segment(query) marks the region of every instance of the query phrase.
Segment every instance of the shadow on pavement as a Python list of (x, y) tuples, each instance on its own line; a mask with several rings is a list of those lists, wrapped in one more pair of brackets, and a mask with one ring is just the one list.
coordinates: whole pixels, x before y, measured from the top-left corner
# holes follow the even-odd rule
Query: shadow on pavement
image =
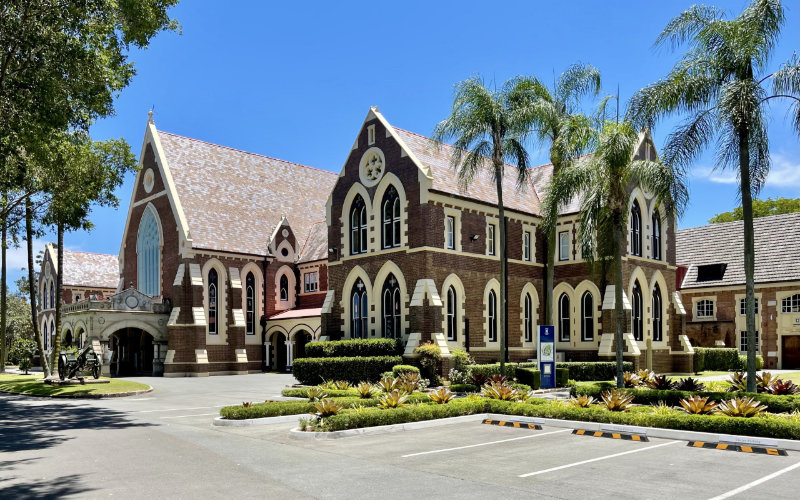
[(84, 496), (93, 489), (79, 484), (80, 476), (71, 475), (58, 477), (51, 479), (43, 479), (35, 483), (21, 483), (8, 485), (0, 484), (0, 499), (23, 499), (62, 498), (68, 496)]
[[(43, 449), (64, 443), (70, 439), (61, 433), (67, 430), (94, 429), (120, 429), (150, 426), (151, 424), (131, 421), (125, 413), (95, 406), (52, 403), (29, 405), (23, 404), (32, 399), (21, 397), (0, 397), (0, 453), (7, 452)], [(5, 497), (7, 492), (4, 487), (0, 496)]]

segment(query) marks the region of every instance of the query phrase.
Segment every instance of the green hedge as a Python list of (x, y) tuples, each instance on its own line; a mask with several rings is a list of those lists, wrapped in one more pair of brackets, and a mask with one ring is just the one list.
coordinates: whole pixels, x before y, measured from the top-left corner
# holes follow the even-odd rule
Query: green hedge
[(408, 372), (419, 374), (420, 370), (418, 367), (410, 365), (396, 365), (392, 367), (392, 373), (394, 377), (398, 377), (403, 374)]
[(520, 383), (525, 384), (529, 386), (535, 390), (540, 388), (541, 384), (541, 373), (539, 370), (531, 368), (525, 368), (517, 367), (515, 373), (516, 378)]
[(556, 375), (555, 386), (560, 388), (567, 387), (570, 376), (570, 372), (568, 368), (560, 367), (557, 363), (556, 368)]
[[(747, 355), (739, 355), (738, 365), (736, 369), (739, 371), (745, 371), (747, 368)], [(756, 370), (760, 370), (763, 369), (764, 363), (762, 355), (756, 355)]]
[(480, 392), (481, 388), (475, 385), (469, 384), (451, 384), (448, 389), (453, 392)]
[[(555, 366), (569, 369), (569, 378), (578, 381), (599, 381), (612, 380), (616, 379), (617, 370), (617, 366), (616, 362), (560, 362)], [(633, 371), (633, 363), (627, 361), (623, 363), (623, 371)]]
[(390, 410), (369, 409), (359, 412), (345, 412), (326, 418), (323, 425), (325, 430), (332, 431), (435, 419), (488, 412), (500, 414), (641, 426), (738, 435), (759, 436), (787, 439), (800, 439), (800, 427), (787, 419), (771, 416), (756, 418), (742, 418), (719, 416), (688, 415), (677, 411), (662, 415), (642, 412), (611, 412), (598, 407), (580, 408), (569, 405), (546, 403), (537, 400), (535, 404), (493, 400), (469, 401), (461, 399), (442, 405), (427, 405)]
[(355, 339), (351, 340), (331, 341), (318, 341), (306, 343), (305, 352), (307, 357), (318, 357), (322, 358), (339, 357), (364, 357), (387, 356), (394, 356), (402, 354), (401, 344), (397, 340), (389, 339)]
[[(476, 364), (468, 366), (469, 372), (470, 375), (481, 374), (488, 376), (497, 375), (501, 374), (499, 362), (494, 364)], [(504, 375), (509, 378), (513, 378), (518, 364), (514, 363), (505, 363), (505, 371)]]
[(383, 372), (390, 371), (394, 365), (402, 364), (402, 356), (377, 356), (375, 357), (345, 357), (323, 358), (301, 358), (294, 361), (292, 368), (293, 375), (301, 384), (308, 385), (318, 384), (325, 380), (343, 380), (353, 383), (358, 383), (363, 381), (372, 382), (379, 380)]
[[(220, 410), (220, 414), (223, 418), (233, 420), (240, 420), (288, 415), (298, 415), (312, 413), (316, 411), (313, 403), (306, 401), (281, 401), (279, 402), (255, 403), (248, 407), (238, 406), (232, 406), (224, 407)], [(365, 407), (376, 407), (379, 403), (379, 398), (372, 398), (362, 399), (358, 397), (345, 397), (341, 398), (331, 398), (348, 409), (353, 405), (359, 405)], [(407, 403), (433, 403), (427, 393), (414, 393), (408, 397)]]
[[(656, 404), (661, 401), (670, 406), (678, 406), (681, 399), (696, 395), (709, 398), (716, 401), (747, 396), (751, 397), (767, 406), (769, 411), (773, 413), (788, 413), (800, 408), (800, 395), (781, 395), (727, 392), (713, 392), (665, 391), (642, 389), (624, 389), (635, 396), (634, 403), (639, 404)], [(602, 392), (615, 386), (613, 383), (604, 383), (583, 383), (573, 387), (570, 391), (572, 395), (583, 394), (599, 397)]]
[[(355, 389), (338, 390), (328, 389), (324, 389), (329, 398), (350, 397), (358, 397), (360, 393)], [(308, 388), (299, 388), (285, 389), (281, 391), (282, 396), (287, 397), (307, 398), (307, 392)]]

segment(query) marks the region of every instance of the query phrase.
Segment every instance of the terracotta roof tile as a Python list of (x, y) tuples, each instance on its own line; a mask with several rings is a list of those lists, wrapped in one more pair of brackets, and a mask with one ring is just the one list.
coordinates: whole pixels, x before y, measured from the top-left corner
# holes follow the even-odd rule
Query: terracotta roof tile
[(264, 255), (271, 226), (279, 224), (283, 214), (287, 215), (300, 244), (307, 239), (314, 224), (325, 217), (325, 202), (338, 177), (335, 173), (159, 131), (161, 142), (187, 221), (194, 247), (257, 255)]
[[(682, 288), (697, 288), (732, 285), (745, 285), (743, 257), (743, 221), (714, 224), (676, 231), (676, 259), (678, 264), (688, 266), (688, 270), (683, 282)], [(755, 252), (755, 283), (762, 283), (800, 280), (800, 213), (754, 218)], [(697, 282), (697, 266), (707, 264), (723, 264), (727, 264), (722, 280)]]

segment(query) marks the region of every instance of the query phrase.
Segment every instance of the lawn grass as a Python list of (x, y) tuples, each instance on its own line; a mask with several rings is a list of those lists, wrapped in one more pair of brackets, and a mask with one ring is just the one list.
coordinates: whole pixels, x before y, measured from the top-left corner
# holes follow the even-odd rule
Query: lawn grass
[(83, 396), (90, 397), (97, 395), (134, 392), (148, 390), (148, 385), (121, 379), (111, 379), (110, 383), (106, 384), (55, 386), (48, 385), (43, 383), (41, 374), (22, 375), (18, 374), (0, 374), (0, 391), (28, 395), (56, 397), (79, 397)]

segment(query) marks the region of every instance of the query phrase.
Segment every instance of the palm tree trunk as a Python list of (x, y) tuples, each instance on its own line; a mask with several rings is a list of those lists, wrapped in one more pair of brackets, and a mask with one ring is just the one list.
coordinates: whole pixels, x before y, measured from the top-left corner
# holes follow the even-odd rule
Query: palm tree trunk
[(37, 300), (37, 291), (38, 283), (35, 279), (33, 239), (33, 206), (29, 195), (25, 203), (26, 242), (27, 246), (27, 259), (29, 290), (29, 294), (32, 326), (34, 335), (40, 355), (40, 358), (45, 378), (51, 375), (50, 367), (43, 345), (43, 341), (38, 323)]
[(623, 284), (622, 261), (622, 229), (619, 214), (615, 214), (614, 244), (615, 248), (615, 310), (617, 318), (615, 339), (616, 341), (617, 387), (622, 389), (623, 385), (623, 327), (625, 320), (625, 315), (623, 305)]
[(746, 294), (745, 298), (746, 320), (747, 357), (747, 392), (756, 392), (756, 347), (754, 293), (754, 267), (755, 263), (753, 217), (749, 146), (749, 134), (746, 127), (740, 127), (739, 132), (740, 186), (743, 214), (744, 250), (744, 262), (746, 282)]
[(3, 217), (0, 230), (2, 241), (0, 243), (2, 256), (0, 257), (2, 268), (0, 272), (0, 373), (5, 372), (5, 364), (7, 357), (7, 260), (7, 217)]
[(55, 332), (53, 344), (50, 357), (50, 363), (51, 367), (56, 365), (57, 356), (59, 355), (61, 346), (61, 312), (63, 276), (63, 249), (64, 227), (62, 223), (57, 223), (57, 272), (56, 283), (55, 306)]
[(500, 351), (500, 371), (505, 376), (505, 365), (508, 355), (508, 344), (506, 323), (508, 302), (507, 297), (507, 265), (506, 242), (506, 229), (502, 191), (503, 172), (502, 161), (502, 155), (500, 155), (500, 165), (495, 161), (497, 193), (498, 198), (500, 253), (500, 272), (501, 276), (500, 285), (500, 306), (498, 309), (498, 318), (501, 347)]

